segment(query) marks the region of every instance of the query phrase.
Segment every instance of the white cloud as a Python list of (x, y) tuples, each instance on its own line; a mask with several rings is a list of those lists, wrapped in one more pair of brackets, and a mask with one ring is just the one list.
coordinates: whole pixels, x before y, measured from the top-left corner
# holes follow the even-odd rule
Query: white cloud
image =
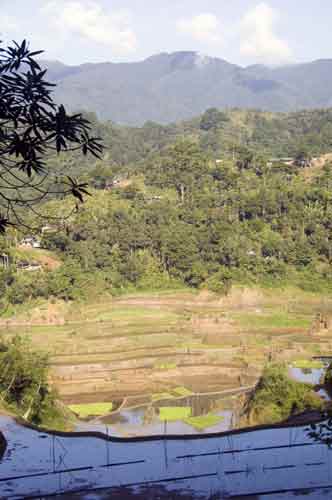
[(202, 42), (212, 44), (218, 44), (222, 42), (222, 39), (220, 25), (218, 18), (213, 14), (209, 13), (203, 13), (192, 17), (188, 19), (181, 19), (176, 23), (177, 29), (179, 32), (190, 36), (196, 40)]
[(1, 36), (3, 34), (7, 35), (8, 33), (12, 34), (13, 32), (15, 33), (19, 30), (19, 26), (15, 18), (11, 16), (2, 14), (0, 14), (0, 32)]
[(274, 30), (276, 22), (279, 16), (277, 11), (266, 3), (262, 2), (246, 14), (242, 20), (240, 27), (242, 40), (240, 49), (242, 54), (250, 57), (258, 61), (270, 64), (278, 64), (290, 61), (292, 55), (291, 50), (286, 41), (278, 37)]
[(102, 5), (95, 1), (75, 0), (72, 1), (64, 0), (49, 1), (44, 10), (51, 15), (53, 13), (55, 21), (58, 27), (64, 30), (72, 32), (99, 44), (111, 47), (115, 53), (123, 54), (133, 52), (136, 50), (138, 44), (136, 36), (131, 26), (131, 19), (130, 12), (124, 9), (119, 11), (109, 12), (104, 9)]

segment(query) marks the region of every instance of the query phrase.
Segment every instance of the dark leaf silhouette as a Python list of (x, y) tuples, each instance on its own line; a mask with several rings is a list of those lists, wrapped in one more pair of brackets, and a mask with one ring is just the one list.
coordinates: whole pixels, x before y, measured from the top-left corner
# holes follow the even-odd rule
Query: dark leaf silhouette
[[(35, 57), (40, 55), (43, 51), (31, 51), (27, 41), (23, 40), (21, 44), (14, 42), (10, 47), (0, 47), (0, 209), (9, 216), (1, 219), (1, 232), (10, 224), (21, 224), (24, 217), (23, 209), (30, 209), (52, 196), (51, 185), (56, 177), (57, 195), (70, 194), (80, 202), (84, 202), (84, 195), (89, 195), (86, 185), (67, 177), (62, 179), (51, 170), (47, 161), (50, 155), (70, 151), (79, 151), (84, 155), (90, 154), (98, 158), (102, 156), (103, 148), (100, 138), (90, 136), (91, 127), (89, 121), (81, 114), (69, 115), (63, 105), (57, 106), (53, 100), (52, 94), (53, 84), (47, 81), (47, 71), (41, 68)], [(71, 185), (68, 189), (68, 178)]]
[(8, 219), (4, 217), (0, 214), (0, 234), (4, 234), (6, 230), (8, 227), (13, 225)]

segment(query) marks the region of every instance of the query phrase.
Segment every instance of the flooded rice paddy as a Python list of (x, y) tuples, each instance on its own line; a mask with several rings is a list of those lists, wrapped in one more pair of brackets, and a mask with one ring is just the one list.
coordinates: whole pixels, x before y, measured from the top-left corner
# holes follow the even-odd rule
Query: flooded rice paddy
[(235, 427), (238, 419), (238, 396), (228, 397), (222, 397), (216, 395), (193, 395), (188, 397), (173, 399), (164, 399), (160, 401), (131, 408), (123, 408), (108, 415), (80, 422), (77, 426), (76, 430), (104, 431), (113, 436), (124, 437), (145, 436), (170, 434), (175, 435), (201, 434), (227, 431)]
[[(227, 396), (218, 393), (208, 394), (194, 394), (180, 398), (165, 397), (160, 400), (148, 403), (140, 404), (131, 407), (119, 401), (117, 405), (119, 409), (103, 416), (82, 420), (76, 425), (76, 430), (101, 431), (113, 436), (126, 437), (162, 435), (190, 435), (229, 431), (238, 427), (242, 405), (245, 399), (246, 391)], [(289, 365), (289, 376), (295, 381), (311, 384), (322, 398), (331, 401), (331, 396), (323, 384), (324, 374), (328, 363), (324, 363), (321, 368), (299, 368), (293, 365)]]

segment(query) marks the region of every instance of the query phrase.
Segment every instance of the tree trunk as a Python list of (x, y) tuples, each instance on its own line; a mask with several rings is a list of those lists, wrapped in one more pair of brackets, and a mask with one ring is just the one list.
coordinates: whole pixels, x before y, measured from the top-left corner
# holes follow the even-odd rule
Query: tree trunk
[[(27, 420), (28, 420), (30, 414), (32, 409), (33, 403), (35, 398), (32, 395), (31, 399), (30, 404), (27, 410), (23, 416), (24, 419)], [(38, 395), (41, 387), (41, 382), (40, 381), (37, 389), (36, 394), (37, 395)]]
[(182, 183), (180, 186), (180, 197), (182, 205), (184, 203), (185, 195), (185, 187)]

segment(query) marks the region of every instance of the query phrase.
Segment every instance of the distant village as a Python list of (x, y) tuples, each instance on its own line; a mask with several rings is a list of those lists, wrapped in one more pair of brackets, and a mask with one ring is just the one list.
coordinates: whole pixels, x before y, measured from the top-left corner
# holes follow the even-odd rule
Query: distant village
[[(53, 233), (57, 231), (57, 227), (53, 225), (46, 225), (41, 228), (41, 235), (32, 235), (24, 236), (17, 244), (17, 249), (26, 250), (37, 250), (43, 248), (42, 243), (43, 235)], [(32, 258), (19, 258), (14, 264), (17, 270), (22, 271), (38, 271), (43, 269), (41, 263), (36, 260), (31, 259)], [(9, 255), (3, 252), (0, 256), (0, 267), (5, 269), (10, 267), (14, 263), (11, 260)]]

